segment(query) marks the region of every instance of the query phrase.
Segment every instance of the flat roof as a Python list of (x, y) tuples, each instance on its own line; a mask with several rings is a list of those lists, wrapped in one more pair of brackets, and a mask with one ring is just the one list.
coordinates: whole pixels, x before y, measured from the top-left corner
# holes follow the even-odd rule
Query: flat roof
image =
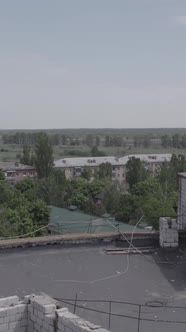
[(90, 157), (70, 158), (65, 158), (54, 161), (54, 167), (59, 168), (74, 167), (97, 166), (97, 168), (100, 164), (108, 162), (114, 166), (117, 166), (126, 165), (129, 159), (133, 157), (138, 158), (142, 161), (150, 163), (170, 161), (172, 156), (172, 154), (137, 154), (135, 155), (130, 155), (118, 158), (113, 156), (97, 157)]
[(20, 163), (15, 163), (15, 161), (13, 162), (0, 162), (0, 169), (6, 171), (24, 170), (31, 170), (35, 169), (35, 168), (29, 165), (25, 165)]
[[(186, 298), (185, 294), (186, 284), (186, 254), (178, 252), (170, 254), (164, 254), (160, 252), (146, 258), (140, 255), (131, 255), (128, 262), (127, 256), (123, 255), (106, 255), (102, 247), (85, 247), (63, 248), (57, 247), (45, 247), (41, 249), (14, 250), (6, 253), (3, 251), (0, 252), (0, 263), (1, 267), (0, 272), (0, 297), (15, 295), (23, 296), (29, 294), (43, 292), (53, 297), (67, 299), (70, 304), (64, 304), (73, 312), (74, 308), (75, 298), (77, 298), (77, 305), (76, 312), (79, 316), (87, 319), (91, 322), (102, 326), (108, 329), (109, 319), (109, 315), (87, 310), (87, 308), (93, 309), (104, 312), (109, 312), (109, 302), (98, 302), (104, 300), (121, 301), (144, 304), (155, 300), (157, 304), (162, 302), (165, 306), (156, 308), (142, 307), (142, 318), (157, 320), (155, 319), (186, 321), (186, 309), (181, 309), (167, 308), (166, 305), (175, 306), (186, 306)], [(185, 324), (181, 324), (141, 321), (140, 324), (140, 332), (158, 331), (181, 332), (185, 332)], [(114, 332), (128, 332), (137, 331), (137, 320), (127, 318), (118, 316), (111, 316), (111, 321), (110, 330)], [(119, 303), (112, 303), (111, 308), (111, 312), (119, 315), (127, 315), (135, 317), (138, 315), (138, 307)], [(85, 300), (93, 300), (96, 302), (88, 302)], [(94, 282), (98, 279), (103, 279), (100, 281)], [(77, 307), (81, 305), (84, 309)], [(122, 275), (121, 271), (125, 271)], [(72, 303), (69, 299), (73, 299)]]

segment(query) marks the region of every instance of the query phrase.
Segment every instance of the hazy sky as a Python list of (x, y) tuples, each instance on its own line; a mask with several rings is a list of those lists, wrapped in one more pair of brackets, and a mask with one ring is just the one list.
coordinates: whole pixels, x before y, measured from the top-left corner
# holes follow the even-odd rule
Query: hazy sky
[(186, 127), (186, 0), (0, 0), (0, 128), (72, 128), (81, 127)]

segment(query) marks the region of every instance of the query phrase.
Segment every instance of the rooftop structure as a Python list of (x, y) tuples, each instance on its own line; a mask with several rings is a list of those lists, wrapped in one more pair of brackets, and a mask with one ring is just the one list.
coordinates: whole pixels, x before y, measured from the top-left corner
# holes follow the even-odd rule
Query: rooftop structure
[(58, 160), (54, 162), (54, 167), (63, 169), (65, 173), (66, 178), (72, 178), (81, 176), (81, 173), (84, 168), (89, 167), (92, 171), (92, 179), (94, 176), (94, 172), (98, 169), (101, 164), (106, 163), (110, 163), (112, 166), (112, 177), (113, 181), (116, 180), (122, 183), (126, 182), (126, 165), (128, 161), (132, 158), (138, 158), (145, 163), (149, 170), (154, 174), (158, 171), (162, 163), (166, 162), (170, 162), (172, 155), (170, 154), (140, 154), (136, 155), (130, 155), (118, 158), (113, 156), (101, 157), (94, 157), (72, 158), (66, 158)]
[[(62, 248), (57, 246), (40, 249), (14, 250), (7, 252), (2, 252), (0, 256), (1, 267), (0, 272), (0, 296), (5, 297), (15, 294), (22, 298), (27, 294), (34, 294), (44, 292), (54, 298), (58, 298), (63, 307), (68, 307), (71, 312), (82, 318), (113, 332), (137, 331), (144, 332), (154, 331), (185, 332), (186, 323), (174, 323), (178, 321), (185, 322), (185, 309), (178, 309), (173, 306), (186, 307), (185, 290), (186, 286), (185, 271), (185, 264), (181, 264), (186, 260), (185, 252), (167, 254), (158, 252), (154, 255), (148, 255), (148, 259), (140, 254), (131, 255), (129, 259), (126, 255), (107, 255), (102, 247), (86, 247)], [(141, 319), (147, 319), (140, 322), (140, 327), (138, 331), (138, 304), (147, 305), (141, 308)]]
[(0, 162), (0, 170), (2, 170), (4, 172), (5, 176), (8, 181), (13, 183), (17, 181), (21, 180), (26, 177), (34, 177), (37, 175), (36, 171), (34, 167), (28, 165), (24, 165), (20, 163), (14, 162)]
[(27, 165), (25, 165), (20, 163), (14, 162), (0, 162), (0, 169), (4, 171), (19, 170), (33, 170), (34, 168), (34, 167)]
[(58, 168), (73, 167), (87, 167), (85, 166), (95, 167), (99, 166), (103, 163), (107, 163), (107, 162), (113, 165), (121, 165), (120, 158), (118, 158), (111, 156), (107, 156), (109, 157), (88, 157), (70, 158), (66, 158), (55, 161), (54, 162), (54, 167)]
[(25, 296), (23, 300), (19, 302), (19, 298), (17, 296), (13, 296), (5, 298), (0, 298), (0, 331), (5, 332), (69, 332), (92, 332), (90, 331), (99, 332), (108, 332), (108, 330), (102, 329), (99, 325), (95, 325), (83, 319), (72, 313), (66, 308), (58, 302), (51, 298), (46, 295), (32, 295), (34, 294)]
[[(48, 228), (53, 234), (58, 234), (88, 233), (92, 234), (93, 233), (109, 232), (113, 232), (114, 228), (109, 223), (106, 218), (100, 217), (95, 216), (86, 214), (79, 211), (70, 211), (67, 209), (55, 207), (51, 207), (51, 223)], [(121, 231), (132, 231), (134, 226), (126, 223), (120, 222), (112, 218), (111, 221), (114, 226)], [(145, 229), (137, 227), (137, 231), (143, 231)]]
[(107, 162), (114, 166), (120, 165), (124, 165), (124, 167), (127, 163), (132, 157), (139, 158), (141, 161), (149, 163), (160, 162), (160, 163), (165, 162), (170, 162), (172, 155), (173, 154), (140, 154), (136, 155), (130, 155), (122, 157), (107, 156), (103, 157), (88, 157), (70, 158), (66, 158), (54, 161), (54, 167), (58, 168), (73, 167), (86, 167), (91, 166), (89, 167), (96, 166), (94, 167), (99, 166), (103, 163), (107, 163)]

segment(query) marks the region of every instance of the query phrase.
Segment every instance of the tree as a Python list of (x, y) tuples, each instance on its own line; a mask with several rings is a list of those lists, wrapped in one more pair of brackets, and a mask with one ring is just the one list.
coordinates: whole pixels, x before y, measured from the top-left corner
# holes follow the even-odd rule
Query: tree
[(103, 163), (99, 166), (98, 175), (99, 179), (101, 180), (105, 178), (107, 178), (111, 179), (112, 177), (112, 165), (108, 162), (104, 163)]
[(81, 173), (81, 177), (89, 181), (90, 181), (90, 180), (92, 176), (92, 171), (90, 167), (84, 167)]
[(93, 146), (91, 150), (91, 155), (95, 157), (100, 156), (105, 156), (105, 155), (104, 151), (99, 150), (97, 146)]
[(32, 203), (30, 207), (30, 211), (32, 218), (33, 223), (38, 229), (40, 225), (43, 226), (49, 224), (50, 218), (50, 210), (44, 201), (38, 199)]
[(161, 138), (161, 143), (162, 147), (166, 148), (170, 147), (172, 142), (170, 136), (169, 137), (166, 133), (166, 135), (163, 135)]
[(148, 148), (150, 146), (151, 142), (150, 137), (147, 135), (145, 135), (143, 140), (143, 144), (144, 148)]
[(104, 195), (103, 204), (106, 211), (107, 212), (113, 215), (118, 211), (121, 194), (121, 190), (120, 189), (117, 185), (118, 184), (114, 183), (109, 182), (105, 184), (104, 193)]
[(92, 134), (88, 134), (86, 137), (86, 145), (90, 146), (90, 148), (93, 144), (93, 138)]
[(3, 171), (1, 169), (0, 172), (0, 181), (4, 181), (5, 179), (5, 175)]
[(52, 205), (60, 207), (64, 207), (64, 199), (67, 186), (67, 182), (63, 171), (59, 169), (53, 169), (50, 174), (48, 178), (44, 179), (40, 179), (36, 184), (36, 188), (37, 196), (45, 201), (48, 205)]
[(112, 141), (111, 137), (107, 135), (105, 138), (105, 146), (108, 147), (112, 145), (112, 144), (111, 140)]
[(186, 134), (184, 134), (181, 139), (181, 146), (184, 148), (186, 148)]
[(99, 150), (97, 146), (93, 146), (91, 150), (91, 155), (94, 156), (98, 156), (99, 154)]
[(34, 157), (35, 161), (34, 161), (37, 173), (39, 179), (43, 178), (47, 178), (50, 174), (53, 168), (53, 150), (48, 137), (46, 133), (41, 132), (38, 136), (37, 141), (35, 147), (35, 153)]
[(99, 146), (100, 144), (100, 137), (98, 136), (96, 136), (96, 146)]
[(20, 162), (25, 165), (31, 165), (31, 150), (30, 146), (26, 145), (23, 146), (23, 151), (22, 155), (20, 159)]
[(141, 181), (142, 181), (147, 177), (148, 173), (143, 163), (139, 158), (137, 158), (133, 157), (129, 159), (126, 165), (126, 178), (130, 188), (134, 187), (132, 186), (134, 185)]
[(22, 193), (24, 193), (28, 191), (33, 189), (34, 188), (34, 184), (32, 179), (28, 178), (26, 178), (22, 180), (17, 182), (15, 186), (15, 188), (21, 192)]
[(174, 134), (172, 137), (172, 144), (174, 148), (180, 148), (181, 138), (179, 134)]
[(135, 213), (135, 212), (138, 207), (137, 200), (136, 202), (135, 196), (133, 196), (128, 194), (124, 194), (120, 196), (120, 200), (118, 205), (118, 209), (116, 213), (115, 214), (115, 218), (119, 221), (125, 222), (128, 223), (131, 219)]

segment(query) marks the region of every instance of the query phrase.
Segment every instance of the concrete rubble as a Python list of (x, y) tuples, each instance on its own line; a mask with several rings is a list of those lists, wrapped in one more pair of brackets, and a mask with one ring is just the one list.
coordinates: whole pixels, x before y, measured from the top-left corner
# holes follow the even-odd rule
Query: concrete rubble
[(34, 295), (30, 295), (25, 297), (23, 301), (19, 301), (19, 297), (15, 296), (0, 299), (0, 332), (93, 332), (108, 332), (108, 331), (81, 318), (69, 312), (68, 308), (59, 308), (55, 301), (48, 296), (40, 295), (38, 296)]

